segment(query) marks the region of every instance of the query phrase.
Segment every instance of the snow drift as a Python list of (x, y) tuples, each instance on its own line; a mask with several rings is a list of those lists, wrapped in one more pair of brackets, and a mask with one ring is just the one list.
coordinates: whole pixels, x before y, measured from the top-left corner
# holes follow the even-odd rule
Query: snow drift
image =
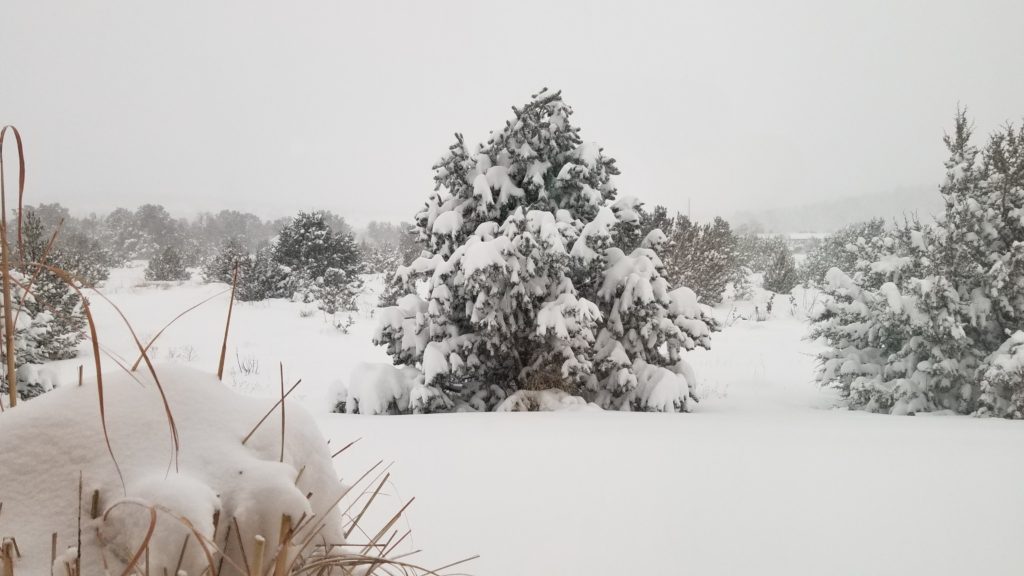
[[(202, 574), (209, 563), (196, 536), (218, 545), (225, 556), (222, 574), (241, 574), (235, 567), (254, 563), (256, 536), (266, 539), (265, 567), (276, 554), (285, 515), (298, 528), (291, 541), (298, 542), (317, 529), (317, 542), (343, 543), (342, 517), (334, 505), (344, 489), (335, 475), (326, 441), (304, 409), (286, 401), (284, 437), (279, 408), (243, 445), (243, 440), (275, 403), (272, 399), (247, 398), (231, 391), (209, 374), (169, 364), (156, 370), (177, 424), (181, 450), (175, 455), (170, 430), (157, 389), (148, 373), (113, 373), (104, 379), (105, 405), (111, 447), (124, 482), (104, 443), (95, 382), (59, 389), (0, 415), (0, 503), (0, 535), (16, 537), (21, 554), (15, 565), (17, 574), (50, 573), (51, 533), (57, 535), (57, 573), (64, 573), (63, 561), (77, 557), (81, 514), (81, 574), (102, 574), (104, 562), (118, 574), (141, 546), (150, 524), (150, 506), (158, 509), (156, 528), (149, 545), (150, 574), (174, 573), (176, 567), (190, 574)], [(246, 559), (238, 547), (238, 533), (246, 549)], [(94, 491), (97, 496), (96, 518), (92, 518)], [(229, 525), (237, 534), (226, 538)], [(182, 548), (191, 531), (191, 543)]]

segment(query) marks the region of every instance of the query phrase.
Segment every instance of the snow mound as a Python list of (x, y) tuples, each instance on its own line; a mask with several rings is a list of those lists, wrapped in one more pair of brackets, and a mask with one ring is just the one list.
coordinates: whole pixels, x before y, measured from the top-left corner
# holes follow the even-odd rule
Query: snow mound
[[(287, 400), (284, 446), (279, 411), (266, 420), (244, 445), (243, 440), (273, 405), (275, 400), (243, 397), (225, 387), (211, 375), (178, 365), (158, 366), (157, 372), (176, 422), (181, 446), (175, 462), (171, 435), (158, 391), (149, 373), (111, 373), (104, 378), (105, 407), (111, 446), (124, 479), (124, 485), (104, 443), (95, 382), (63, 387), (0, 415), (0, 452), (5, 459), (0, 471), (0, 534), (16, 537), (22, 555), (14, 565), (18, 574), (50, 573), (51, 534), (56, 533), (58, 557), (75, 556), (65, 551), (77, 544), (79, 515), (81, 511), (81, 574), (120, 573), (141, 544), (150, 524), (150, 507), (158, 507), (157, 522), (149, 547), (150, 572), (154, 574), (173, 573), (181, 557), (180, 571), (201, 574), (208, 565), (194, 532), (182, 558), (182, 545), (191, 529), (222, 548), (226, 574), (233, 574), (230, 564), (245, 565), (236, 536), (226, 539), (229, 524), (241, 534), (251, 563), (257, 535), (266, 539), (265, 565), (277, 554), (283, 515), (300, 527), (292, 542), (301, 542), (314, 529), (330, 543), (343, 543), (342, 515), (333, 505), (343, 491), (332, 464), (328, 446), (312, 419), (296, 404)], [(94, 491), (98, 496), (97, 518), (90, 517)], [(83, 495), (79, 510), (79, 477)]]

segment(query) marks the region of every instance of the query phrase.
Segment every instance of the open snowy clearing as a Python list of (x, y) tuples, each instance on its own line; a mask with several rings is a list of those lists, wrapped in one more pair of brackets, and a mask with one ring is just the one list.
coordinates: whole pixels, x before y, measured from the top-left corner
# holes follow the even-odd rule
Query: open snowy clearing
[[(801, 340), (806, 326), (776, 305), (776, 317), (766, 322), (739, 321), (713, 337), (713, 350), (690, 354), (704, 398), (693, 414), (631, 414), (594, 411), (534, 414), (469, 414), (381, 417), (328, 414), (334, 389), (360, 361), (388, 361), (385, 353), (370, 343), (372, 292), (347, 335), (326, 324), (319, 313), (300, 317), (301, 304), (278, 301), (235, 305), (225, 382), (247, 394), (278, 394), (277, 361), (284, 361), (287, 380), (304, 379), (294, 395), (317, 416), (323, 432), (337, 448), (359, 437), (363, 440), (335, 461), (340, 474), (351, 480), (378, 460), (394, 461), (392, 484), (378, 514), (387, 515), (413, 496), (417, 497), (407, 517), (422, 564), (434, 566), (475, 554), (483, 556), (466, 569), (480, 575), (681, 573), (712, 574), (1020, 574), (1019, 544), (1024, 538), (1024, 424), (944, 415), (892, 417), (830, 409), (834, 399), (811, 383), (815, 345)], [(141, 268), (115, 271), (104, 292), (129, 316), (144, 341), (182, 310), (226, 288), (222, 285), (139, 286)], [(160, 338), (155, 358), (215, 371), (228, 296), (223, 295), (179, 321)], [(92, 298), (104, 347), (133, 361), (131, 341), (110, 306)], [(71, 383), (84, 356), (54, 368), (60, 381)]]

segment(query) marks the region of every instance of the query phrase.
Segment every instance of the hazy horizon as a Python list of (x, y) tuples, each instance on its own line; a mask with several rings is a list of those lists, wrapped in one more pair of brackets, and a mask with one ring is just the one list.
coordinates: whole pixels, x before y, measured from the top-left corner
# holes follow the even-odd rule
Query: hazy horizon
[(772, 5), (742, 1), (709, 6), (642, 3), (626, 6), (578, 2), (520, 5), (511, 15), (500, 7), (461, 2), (289, 5), (238, 1), (206, 5), (145, 5), (134, 3), (9, 2), (0, 47), (4, 86), (0, 94), (0, 122), (16, 124), (24, 133), (28, 166), (27, 203), (60, 202), (79, 214), (159, 202), (178, 215), (235, 208), (270, 218), (309, 208), (331, 209), (359, 226), (371, 220), (409, 220), (432, 189), (431, 165), (461, 131), (471, 143), (482, 140), (542, 86), (562, 90), (584, 139), (596, 141), (619, 162), (619, 193), (685, 212), (688, 200), (695, 218), (818, 203), (906, 188), (934, 188), (941, 179), (945, 155), (941, 139), (959, 102), (969, 108), (980, 136), (1024, 113), (1024, 48), (1017, 29), (1024, 7), (1020, 2), (869, 2), (827, 7), (808, 1)]

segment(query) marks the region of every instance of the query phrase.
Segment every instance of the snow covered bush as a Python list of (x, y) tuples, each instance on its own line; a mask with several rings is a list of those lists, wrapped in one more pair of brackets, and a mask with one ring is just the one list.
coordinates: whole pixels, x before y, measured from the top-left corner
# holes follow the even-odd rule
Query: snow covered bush
[(239, 263), (238, 279), (236, 289), (236, 298), (241, 301), (259, 301), (271, 298), (281, 298), (290, 296), (288, 270), (276, 262), (272, 247), (264, 247), (242, 259)]
[(801, 282), (808, 286), (820, 286), (824, 281), (826, 272), (833, 267), (846, 271), (852, 271), (856, 264), (856, 251), (852, 246), (862, 239), (868, 240), (882, 235), (885, 229), (885, 222), (881, 217), (864, 222), (851, 224), (827, 236), (818, 243), (809, 251), (806, 260), (798, 267), (798, 272)]
[(665, 250), (664, 259), (670, 281), (675, 285), (684, 285), (693, 289), (701, 302), (711, 305), (720, 303), (729, 282), (735, 283), (746, 277), (740, 262), (737, 237), (733, 233), (728, 222), (718, 216), (712, 223), (699, 224), (682, 215), (678, 215), (666, 230), (669, 243)]
[[(418, 368), (424, 383), (410, 398), (408, 411), (427, 412), (457, 409), (493, 410), (518, 390), (557, 389), (594, 400), (607, 409), (686, 410), (693, 398), (694, 377), (683, 359), (683, 351), (709, 344), (709, 320), (688, 288), (671, 289), (658, 253), (667, 236), (658, 229), (642, 235), (639, 201), (618, 197), (612, 178), (619, 170), (598, 145), (583, 141), (570, 121), (572, 111), (557, 92), (539, 92), (482, 146), (467, 146), (461, 135), (434, 167), (436, 189), (416, 218), (415, 228), (425, 254), (395, 272), (384, 299), (392, 305), (379, 310), (375, 342), (386, 346), (395, 363)], [(674, 386), (648, 385), (647, 373), (652, 365), (674, 374)]]
[(190, 279), (190, 275), (186, 268), (182, 255), (178, 248), (172, 246), (168, 246), (161, 251), (153, 258), (149, 260), (145, 273), (145, 279), (148, 281), (182, 281)]
[(206, 282), (218, 282), (231, 284), (235, 266), (240, 265), (242, 261), (249, 257), (249, 250), (237, 239), (232, 238), (223, 243), (217, 250), (204, 261), (201, 267), (201, 274)]
[(776, 248), (764, 274), (763, 287), (767, 290), (780, 294), (788, 294), (799, 282), (794, 259), (788, 245), (783, 245)]
[[(362, 285), (358, 275), (362, 270), (360, 251), (351, 233), (333, 230), (325, 211), (309, 212), (300, 212), (280, 233), (273, 245), (272, 252), (274, 262), (285, 269), (288, 275), (287, 286), (292, 295), (306, 302), (317, 302), (326, 311), (346, 307)], [(344, 226), (334, 226), (343, 231)]]
[[(0, 472), (4, 503), (0, 524), (4, 537), (17, 537), (19, 553), (14, 566), (16, 574), (50, 574), (52, 534), (56, 539), (56, 573), (68, 573), (63, 562), (80, 565), (77, 574), (141, 574), (144, 565), (150, 574), (245, 574), (244, 566), (256, 564), (257, 537), (267, 540), (260, 563), (270, 568), (280, 557), (284, 566), (300, 567), (333, 554), (319, 544), (321, 538), (335, 545), (345, 543), (345, 521), (336, 501), (346, 492), (335, 473), (328, 445), (311, 417), (289, 399), (285, 429), (280, 418), (270, 418), (260, 426), (256, 425), (274, 404), (274, 400), (245, 397), (230, 390), (211, 375), (168, 364), (157, 369), (176, 423), (177, 453), (154, 380), (147, 372), (108, 374), (104, 381), (107, 428), (118, 467), (114, 466), (96, 410), (97, 387), (94, 381), (64, 388), (0, 414), (0, 448), (6, 461)], [(146, 550), (133, 571), (128, 569), (136, 550)], [(151, 536), (147, 538), (153, 513), (157, 518)], [(41, 431), (58, 430), (62, 433), (40, 435)], [(315, 533), (318, 540), (301, 547)], [(343, 554), (345, 549), (334, 547), (334, 554)]]
[[(81, 305), (81, 297), (52, 271), (37, 267), (33, 263), (43, 263), (63, 269), (77, 278), (81, 278), (80, 263), (88, 267), (89, 263), (76, 262), (62, 249), (53, 247), (47, 252), (53, 231), (46, 230), (41, 219), (31, 209), (24, 213), (22, 244), (23, 253), (19, 254), (21, 278), (34, 280), (31, 290), (32, 296), (25, 299), (23, 312), (46, 322), (46, 330), (35, 337), (38, 348), (33, 355), (40, 360), (56, 360), (74, 358), (77, 354), (78, 343), (82, 340), (86, 321)], [(88, 274), (97, 274), (96, 270), (86, 269)], [(15, 300), (20, 302), (20, 296)]]
[[(83, 336), (80, 332), (60, 332), (69, 328), (72, 319), (68, 318), (63, 322), (56, 322), (54, 313), (46, 309), (23, 289), (30, 281), (31, 275), (12, 269), (12, 316), (14, 323), (14, 341), (18, 399), (24, 400), (35, 397), (52, 389), (53, 383), (40, 372), (41, 365), (48, 361), (73, 357), (78, 343)], [(10, 388), (6, 373), (0, 376), (0, 402), (7, 402)], [(46, 289), (47, 297), (59, 297), (51, 301), (58, 307), (66, 303), (55, 290)], [(6, 367), (6, 352), (0, 351), (0, 358)], [(3, 312), (0, 308), (0, 322), (3, 322)]]
[(821, 383), (838, 386), (853, 407), (897, 413), (942, 410), (1021, 418), (1018, 335), (1024, 328), (1024, 133), (1010, 125), (991, 137), (988, 146), (980, 150), (970, 143), (971, 129), (963, 111), (957, 114), (955, 131), (945, 139), (950, 155), (946, 177), (940, 191), (945, 201), (945, 213), (929, 226), (910, 221), (870, 240), (862, 238), (850, 246), (857, 259), (850, 274), (833, 268), (825, 275), (826, 291), (834, 298), (817, 322), (813, 334), (824, 338), (831, 348), (822, 355)]

